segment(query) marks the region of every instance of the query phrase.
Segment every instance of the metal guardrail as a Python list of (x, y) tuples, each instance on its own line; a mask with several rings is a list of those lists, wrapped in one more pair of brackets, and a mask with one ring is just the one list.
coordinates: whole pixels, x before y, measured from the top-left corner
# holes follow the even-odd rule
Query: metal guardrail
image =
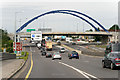
[(2, 59), (2, 53), (0, 53), (0, 62)]
[(16, 54), (4, 53), (0, 53), (0, 62), (2, 60), (15, 59), (16, 59)]

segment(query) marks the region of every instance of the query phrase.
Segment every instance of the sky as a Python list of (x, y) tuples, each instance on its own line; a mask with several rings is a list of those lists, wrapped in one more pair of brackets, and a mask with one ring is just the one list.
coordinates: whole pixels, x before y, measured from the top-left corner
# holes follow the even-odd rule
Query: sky
[[(100, 23), (107, 29), (108, 29), (114, 24), (118, 24), (118, 3), (117, 1), (97, 2), (91, 1), (93, 2), (88, 1), (84, 2), (73, 2), (75, 1), (69, 2), (54, 2), (56, 1), (50, 2), (29, 2), (31, 1), (27, 2), (23, 1), (19, 2), (9, 2), (5, 1), (7, 2), (2, 2), (1, 6), (0, 7), (0, 16), (2, 16), (2, 19), (0, 19), (1, 28), (6, 29), (8, 32), (13, 33), (14, 33), (15, 28), (15, 14), (17, 11), (16, 18), (16, 29), (17, 29), (26, 22), (35, 17), (46, 12), (54, 10), (62, 10), (66, 9), (71, 10), (75, 10), (83, 13), (86, 14), (96, 20)], [(63, 14), (57, 13), (56, 14), (52, 14), (46, 15), (42, 17), (39, 18), (31, 23), (23, 30), (21, 31), (26, 31), (27, 28), (48, 28), (52, 28), (52, 31), (55, 32), (74, 32), (78, 31), (79, 32), (83, 32), (90, 29), (94, 29), (91, 26), (84, 21), (76, 17), (67, 14)], [(97, 25), (92, 21), (87, 18), (83, 17), (86, 19), (90, 21), (92, 23), (97, 27), (100, 27)], [(81, 15), (79, 16), (84, 17)]]

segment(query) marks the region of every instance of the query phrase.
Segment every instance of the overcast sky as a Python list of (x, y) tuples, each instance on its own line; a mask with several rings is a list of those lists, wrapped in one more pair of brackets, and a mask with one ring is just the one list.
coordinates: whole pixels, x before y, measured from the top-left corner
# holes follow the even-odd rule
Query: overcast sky
[[(6, 28), (8, 32), (14, 32), (15, 20), (15, 12), (20, 12), (22, 13), (17, 13), (16, 19), (16, 23), (17, 29), (23, 24), (27, 21), (31, 19), (36, 16), (49, 11), (62, 9), (75, 10), (86, 14), (90, 16), (99, 22), (106, 28), (108, 29), (109, 28), (114, 24), (118, 24), (118, 2), (18, 2), (6, 2), (2, 4), (2, 7), (0, 7), (2, 10), (2, 12), (0, 14), (2, 17), (2, 26), (5, 30)], [(77, 26), (79, 32), (83, 32), (83, 25), (84, 27), (84, 31), (89, 29), (93, 29), (92, 27), (85, 22), (78, 18), (67, 14), (62, 14), (59, 13), (55, 14), (51, 14), (41, 17), (30, 24), (23, 30), (24, 32), (26, 28), (37, 28), (48, 27), (53, 29), (53, 32), (76, 32), (77, 30)], [(91, 21), (96, 27), (100, 27), (94, 23)]]

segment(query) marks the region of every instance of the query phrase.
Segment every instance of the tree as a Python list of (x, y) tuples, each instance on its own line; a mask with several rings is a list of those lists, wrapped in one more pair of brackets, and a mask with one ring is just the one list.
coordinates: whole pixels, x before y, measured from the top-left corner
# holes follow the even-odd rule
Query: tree
[[(99, 26), (97, 29), (100, 31), (100, 30)], [(97, 31), (96, 28), (95, 31)]]
[[(2, 46), (1, 46), (2, 48), (7, 48), (7, 50), (8, 52), (12, 52), (13, 51), (13, 45), (12, 44), (13, 43), (13, 40), (10, 39), (10, 37), (8, 36), (8, 33), (7, 30), (2, 30), (1, 28), (0, 31), (1, 31), (1, 34), (2, 36), (1, 36), (1, 39), (2, 41), (0, 42)], [(2, 43), (1, 43), (2, 42)]]
[[(101, 41), (101, 37), (99, 36), (94, 36), (95, 41)], [(99, 26), (97, 29), (100, 31), (100, 30)], [(95, 31), (97, 31), (96, 29)]]
[(118, 25), (116, 24), (113, 25), (113, 26), (108, 29), (111, 31), (115, 31), (115, 29), (118, 30), (120, 29)]
[(86, 30), (86, 32), (93, 32), (93, 30), (91, 28), (90, 30)]
[(101, 41), (101, 37), (99, 36), (94, 36), (95, 41)]

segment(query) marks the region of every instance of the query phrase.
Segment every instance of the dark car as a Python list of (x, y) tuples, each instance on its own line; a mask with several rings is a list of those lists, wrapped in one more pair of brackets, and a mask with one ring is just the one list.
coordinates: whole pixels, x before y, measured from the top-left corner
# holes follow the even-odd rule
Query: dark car
[(44, 47), (45, 47), (45, 40), (44, 38), (41, 42), (41, 46)]
[(61, 42), (57, 42), (58, 45), (61, 45)]
[(107, 45), (105, 52), (105, 57), (108, 53), (113, 52), (120, 52), (120, 43), (109, 43), (109, 45)]
[(79, 59), (79, 55), (76, 51), (72, 51), (72, 52), (68, 54), (69, 59), (70, 59), (74, 58)]
[(45, 56), (47, 54), (44, 50), (41, 54), (43, 56)]
[(76, 43), (74, 42), (72, 42), (72, 45), (76, 45)]
[(41, 52), (44, 52), (45, 50), (45, 48), (41, 48)]
[(102, 61), (102, 64), (103, 68), (110, 67), (112, 69), (117, 68), (115, 67), (120, 67), (120, 52), (111, 52), (105, 56)]
[(48, 57), (52, 57), (52, 53), (47, 53), (46, 55), (46, 59)]

